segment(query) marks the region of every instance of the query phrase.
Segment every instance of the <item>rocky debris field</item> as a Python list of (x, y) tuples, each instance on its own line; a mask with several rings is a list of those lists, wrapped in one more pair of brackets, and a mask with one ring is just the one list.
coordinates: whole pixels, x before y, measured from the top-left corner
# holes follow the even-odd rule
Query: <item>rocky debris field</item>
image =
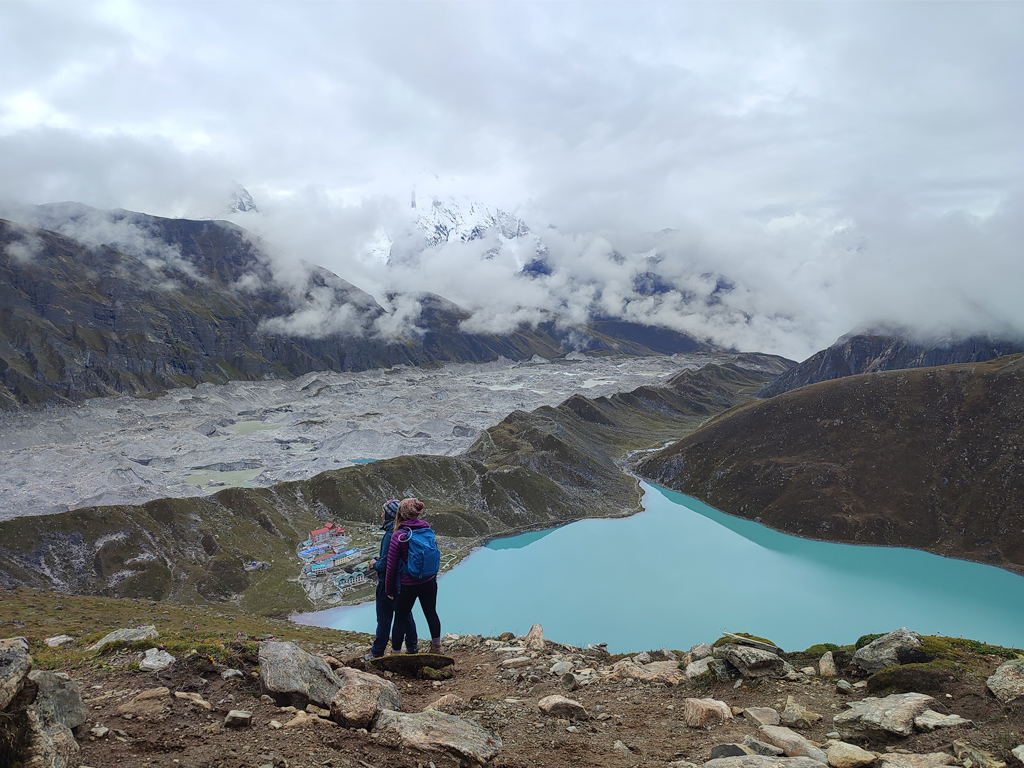
[[(819, 646), (787, 655), (767, 640), (736, 634), (680, 652), (664, 649), (613, 658), (599, 645), (584, 649), (553, 643), (536, 624), (527, 635), (445, 637), (445, 655), (389, 656), (368, 663), (361, 660), (366, 647), (356, 642), (303, 644), (268, 638), (258, 643), (238, 642), (229, 658), (197, 652), (164, 652), (152, 626), (143, 626), (102, 637), (63, 670), (33, 671), (26, 640), (9, 638), (0, 647), (0, 702), (5, 710), (0, 738), (29, 749), (28, 766), (181, 766), (239, 768), (334, 766), (417, 768), (480, 765), (532, 768), (539, 766), (658, 766), (722, 768), (930, 768), (947, 765), (965, 768), (1004, 768), (1024, 761), (1024, 660), (1019, 652), (965, 640), (919, 636), (906, 630), (861, 638), (856, 647)], [(71, 639), (33, 640), (34, 646), (67, 646)], [(21, 737), (11, 726), (25, 724)]]
[(694, 354), (651, 357), (587, 357), (579, 353), (571, 359), (522, 363), (505, 360), (480, 364), (453, 364), (435, 368), (400, 367), (351, 373), (311, 373), (289, 381), (239, 382), (175, 390), (154, 398), (97, 398), (76, 406), (0, 413), (0, 518), (48, 514), (89, 506), (143, 503), (156, 498), (198, 496), (238, 483), (262, 487), (352, 465), (353, 460), (389, 458), (407, 454), (454, 455), (466, 449), (480, 433), (512, 412), (557, 404), (576, 393), (595, 398), (645, 385), (656, 386), (682, 369), (731, 360), (735, 355)]

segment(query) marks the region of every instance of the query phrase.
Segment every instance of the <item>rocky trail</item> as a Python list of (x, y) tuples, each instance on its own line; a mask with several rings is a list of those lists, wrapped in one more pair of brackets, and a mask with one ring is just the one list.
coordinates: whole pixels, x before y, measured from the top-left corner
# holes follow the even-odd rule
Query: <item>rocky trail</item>
[[(520, 768), (575, 765), (734, 768), (929, 768), (946, 765), (968, 768), (1000, 768), (1024, 761), (1024, 661), (1016, 652), (971, 641), (923, 637), (901, 629), (855, 647), (818, 646), (790, 655), (751, 636), (730, 635), (682, 653), (665, 649), (615, 658), (598, 645), (583, 649), (553, 643), (537, 624), (525, 637), (446, 636), (444, 657), (399, 655), (364, 664), (362, 638), (304, 644), (269, 638), (234, 643), (230, 665), (202, 652), (172, 654), (162, 649), (157, 630), (147, 626), (97, 641), (66, 668), (31, 671), (28, 641), (10, 638), (0, 644), (1, 763), (16, 766), (10, 744), (30, 747), (24, 766), (186, 766), (198, 768), (398, 767), (419, 768), (484, 764)], [(28, 726), (28, 735), (14, 733), (19, 722)], [(50, 638), (58, 648), (72, 639)]]

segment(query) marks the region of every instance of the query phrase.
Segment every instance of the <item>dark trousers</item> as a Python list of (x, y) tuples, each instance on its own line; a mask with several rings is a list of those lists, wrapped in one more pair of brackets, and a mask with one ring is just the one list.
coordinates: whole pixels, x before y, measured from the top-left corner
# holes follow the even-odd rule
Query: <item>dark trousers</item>
[(411, 612), (415, 601), (419, 598), (420, 606), (426, 619), (432, 640), (439, 641), (441, 636), (441, 630), (440, 621), (436, 611), (437, 583), (436, 578), (424, 583), (413, 585), (401, 585), (399, 594), (395, 598), (395, 619), (392, 637), (392, 649), (400, 647), (403, 635), (405, 631), (404, 626), (407, 619), (411, 622)]
[[(383, 577), (378, 583), (376, 594), (376, 606), (377, 624), (374, 642), (371, 648), (371, 653), (374, 657), (383, 656), (390, 636), (393, 632), (392, 627), (394, 618), (394, 633), (398, 638), (398, 643), (393, 645), (393, 652), (397, 653), (401, 652), (401, 643), (404, 636), (408, 650), (413, 651), (417, 650), (417, 630), (411, 611), (406, 613), (404, 621), (401, 625), (397, 621), (395, 602), (387, 597), (384, 590)], [(400, 625), (402, 629), (400, 636), (397, 632)]]

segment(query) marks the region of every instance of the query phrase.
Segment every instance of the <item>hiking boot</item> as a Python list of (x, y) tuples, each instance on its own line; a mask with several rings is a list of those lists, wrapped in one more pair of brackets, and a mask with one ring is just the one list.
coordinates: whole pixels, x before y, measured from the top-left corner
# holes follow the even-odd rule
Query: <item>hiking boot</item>
[(416, 646), (411, 646), (413, 647), (406, 646), (405, 653), (408, 654), (417, 654), (418, 652), (418, 647)]
[(363, 662), (367, 662), (371, 661), (375, 659), (381, 658), (381, 656), (375, 656), (371, 651), (363, 656)]
[(430, 654), (442, 654), (442, 645), (440, 641), (435, 642), (433, 640), (430, 645)]

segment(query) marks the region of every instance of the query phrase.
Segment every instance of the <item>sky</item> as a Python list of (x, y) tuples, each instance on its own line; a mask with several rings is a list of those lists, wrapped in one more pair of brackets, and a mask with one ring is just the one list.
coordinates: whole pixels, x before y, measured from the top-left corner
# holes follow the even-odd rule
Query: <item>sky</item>
[[(262, 212), (234, 217), (258, 235), (279, 264), (315, 263), (327, 267), (414, 323), (417, 308), (388, 299), (391, 292), (435, 291), (475, 312), (468, 328), (499, 331), (554, 311), (576, 322), (612, 315), (684, 330), (722, 344), (802, 359), (854, 328), (898, 326), (933, 335), (1024, 333), (1024, 3), (436, 2), (267, 2), (8, 2), (0, 3), (0, 201), (30, 203), (72, 201), (167, 216), (220, 216), (230, 188), (241, 183)], [(494, 238), (427, 248), (416, 233), (414, 218), (433, 197), (509, 211), (527, 223), (535, 236), (510, 243)], [(542, 242), (550, 274), (527, 278), (517, 274)], [(636, 289), (638, 276), (654, 271), (668, 288), (653, 295)], [(384, 238), (392, 245), (390, 263), (368, 248)]]

